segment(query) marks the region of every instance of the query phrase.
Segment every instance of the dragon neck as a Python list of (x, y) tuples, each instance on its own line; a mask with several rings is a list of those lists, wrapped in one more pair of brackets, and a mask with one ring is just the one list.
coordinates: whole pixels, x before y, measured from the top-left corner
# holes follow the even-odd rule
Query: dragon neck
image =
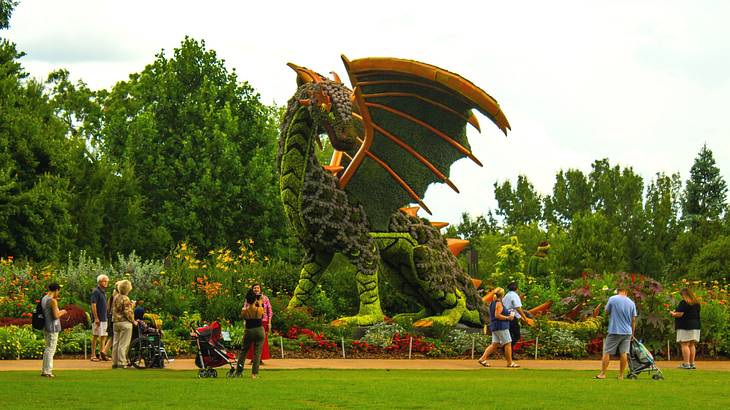
[(313, 123), (306, 107), (300, 107), (289, 116), (289, 121), (284, 122), (281, 133), (279, 170), (280, 180), (280, 194), (283, 204), (285, 213), (291, 225), (302, 237), (305, 233), (301, 212), (302, 208), (302, 196), (307, 170), (311, 163), (314, 156), (314, 134)]

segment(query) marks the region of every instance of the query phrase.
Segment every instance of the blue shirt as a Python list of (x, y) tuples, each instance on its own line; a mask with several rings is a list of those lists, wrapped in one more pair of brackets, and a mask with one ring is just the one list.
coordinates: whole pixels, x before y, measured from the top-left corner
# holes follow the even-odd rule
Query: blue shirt
[[(509, 329), (509, 320), (504, 320), (496, 318), (496, 307), (497, 301), (492, 301), (489, 308), (490, 318), (490, 322), (489, 327), (492, 332), (501, 330), (505, 330)], [(508, 315), (503, 305), (502, 315)]]
[[(107, 303), (105, 289), (103, 289), (98, 285), (93, 291), (91, 297), (91, 304), (96, 304), (97, 314), (100, 322), (107, 322)], [(93, 321), (93, 311), (91, 320)]]
[(615, 295), (610, 297), (606, 305), (605, 310), (610, 316), (609, 321), (608, 334), (630, 335), (633, 333), (632, 328), (632, 321), (634, 317), (638, 316), (635, 304), (630, 298), (620, 295)]

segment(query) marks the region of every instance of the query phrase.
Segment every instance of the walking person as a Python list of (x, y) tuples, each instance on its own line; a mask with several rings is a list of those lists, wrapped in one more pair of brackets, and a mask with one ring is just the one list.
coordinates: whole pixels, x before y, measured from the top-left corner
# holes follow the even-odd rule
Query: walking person
[[(93, 291), (91, 295), (91, 309), (93, 322), (92, 326), (91, 355), (91, 361), (108, 361), (109, 359), (106, 354), (107, 350), (106, 340), (107, 338), (107, 306), (106, 291), (109, 281), (108, 276), (102, 274), (97, 277), (97, 286)], [(96, 353), (97, 339), (99, 343), (99, 354)]]
[(40, 376), (51, 378), (56, 377), (53, 373), (54, 356), (56, 351), (59, 333), (62, 329), (61, 327), (60, 318), (67, 313), (65, 309), (58, 310), (58, 302), (61, 286), (57, 283), (52, 283), (47, 286), (48, 292), (41, 298), (41, 305), (45, 321), (43, 332), (44, 334), (45, 345), (43, 353), (42, 371)]
[(516, 368), (520, 366), (512, 360), (512, 352), (511, 339), (509, 331), (509, 323), (515, 319), (515, 312), (508, 313), (501, 302), (506, 292), (501, 288), (494, 289), (494, 299), (489, 306), (490, 320), (489, 328), (492, 334), (492, 343), (487, 347), (482, 355), (478, 360), (479, 364), (485, 367), (491, 367), (487, 360), (492, 353), (502, 347), (504, 348), (505, 359), (507, 363), (507, 367)]
[[(262, 324), (265, 334), (260, 364), (263, 365), (265, 360), (269, 360), (271, 357), (268, 339), (268, 335), (271, 331), (271, 323), (273, 312), (269, 298), (263, 293), (262, 288), (260, 284), (254, 284), (250, 290), (256, 295), (261, 295), (261, 299), (264, 310), (264, 315), (262, 319)], [(251, 365), (253, 362), (253, 350), (249, 350), (247, 357)], [(244, 303), (244, 309), (247, 307)]]
[(131, 367), (128, 361), (127, 355), (132, 336), (133, 324), (135, 323), (133, 310), (135, 306), (128, 296), (132, 289), (132, 284), (128, 279), (117, 282), (113, 305), (114, 337), (112, 351), (112, 368)]
[(682, 353), (683, 362), (678, 368), (685, 369), (696, 369), (695, 361), (696, 349), (696, 345), (700, 339), (700, 331), (701, 327), (700, 316), (700, 304), (698, 299), (694, 293), (688, 288), (684, 288), (679, 291), (682, 298), (676, 309), (669, 312), (675, 319), (676, 339), (680, 344)]
[(245, 319), (245, 330), (242, 349), (239, 354), (237, 362), (236, 376), (241, 376), (243, 372), (246, 354), (249, 349), (253, 349), (252, 379), (256, 379), (258, 375), (263, 345), (265, 338), (265, 334), (262, 322), (264, 311), (261, 295), (257, 295), (250, 290), (246, 296), (246, 302), (241, 312), (241, 316)]
[(507, 287), (508, 291), (502, 299), (502, 303), (506, 312), (514, 312), (516, 320), (511, 320), (509, 323), (509, 330), (512, 350), (514, 356), (514, 348), (521, 337), (520, 321), (525, 322), (528, 326), (532, 324), (532, 320), (528, 316), (528, 314), (522, 308), (522, 304), (521, 299), (518, 293), (518, 286), (517, 282), (510, 282)]
[(112, 293), (108, 301), (107, 307), (107, 334), (108, 332), (107, 340), (103, 348), (103, 352), (109, 352), (113, 345), (114, 334), (113, 319), (113, 307), (114, 295), (118, 294), (118, 291), (116, 289), (116, 283), (115, 288)]
[(635, 304), (628, 296), (628, 289), (624, 287), (620, 287), (617, 294), (609, 298), (604, 311), (609, 314), (609, 320), (608, 333), (604, 341), (602, 363), (601, 370), (599, 374), (594, 377), (597, 379), (606, 379), (606, 373), (610, 360), (610, 356), (618, 353), (620, 361), (620, 372), (618, 376), (618, 380), (623, 380), (628, 358), (628, 353), (630, 346), (631, 339), (635, 331), (637, 312)]

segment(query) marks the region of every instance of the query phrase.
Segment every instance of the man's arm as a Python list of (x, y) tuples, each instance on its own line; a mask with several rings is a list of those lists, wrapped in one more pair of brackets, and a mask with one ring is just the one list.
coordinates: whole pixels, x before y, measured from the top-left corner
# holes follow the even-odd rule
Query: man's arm
[(94, 323), (97, 324), (101, 321), (100, 320), (98, 316), (98, 314), (96, 302), (94, 302), (91, 304), (91, 308), (94, 320)]
[(522, 307), (517, 307), (516, 310), (520, 313), (521, 319), (523, 322), (529, 326), (531, 326), (534, 324), (534, 320), (530, 319), (527, 315), (527, 313), (523, 311)]
[(632, 336), (635, 335), (636, 321), (636, 316), (633, 316), (632, 319)]

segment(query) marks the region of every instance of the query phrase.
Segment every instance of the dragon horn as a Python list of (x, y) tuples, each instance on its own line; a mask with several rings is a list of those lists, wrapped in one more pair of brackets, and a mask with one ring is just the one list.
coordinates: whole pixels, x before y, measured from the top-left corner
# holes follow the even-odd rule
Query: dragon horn
[(322, 81), (322, 76), (310, 69), (291, 63), (286, 64), (297, 73), (297, 84), (300, 85), (306, 83), (318, 83)]
[(342, 82), (339, 76), (336, 72), (332, 71), (330, 73), (332, 76), (334, 81), (335, 81), (340, 84), (342, 84)]

